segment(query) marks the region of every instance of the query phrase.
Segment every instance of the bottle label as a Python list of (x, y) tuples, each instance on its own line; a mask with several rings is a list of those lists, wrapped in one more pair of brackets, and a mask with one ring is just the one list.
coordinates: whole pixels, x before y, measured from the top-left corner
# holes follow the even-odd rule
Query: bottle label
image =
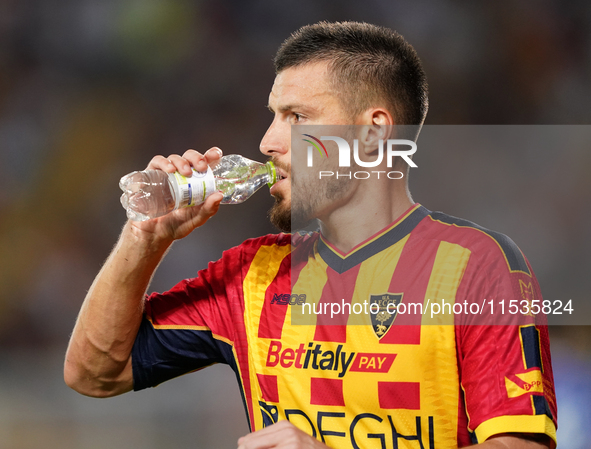
[(208, 196), (215, 192), (215, 179), (211, 168), (209, 166), (206, 172), (200, 172), (193, 169), (193, 175), (190, 177), (186, 177), (177, 172), (173, 174), (175, 181), (178, 186), (178, 190), (176, 196), (176, 208), (194, 206), (203, 203)]

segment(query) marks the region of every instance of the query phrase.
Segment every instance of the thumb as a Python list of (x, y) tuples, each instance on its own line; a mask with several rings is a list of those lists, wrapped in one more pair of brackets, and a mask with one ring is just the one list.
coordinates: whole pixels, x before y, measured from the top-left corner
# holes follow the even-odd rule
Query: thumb
[(206, 199), (201, 208), (200, 212), (205, 213), (206, 217), (210, 217), (216, 213), (217, 213), (220, 204), (223, 198), (223, 194), (220, 192), (215, 192)]

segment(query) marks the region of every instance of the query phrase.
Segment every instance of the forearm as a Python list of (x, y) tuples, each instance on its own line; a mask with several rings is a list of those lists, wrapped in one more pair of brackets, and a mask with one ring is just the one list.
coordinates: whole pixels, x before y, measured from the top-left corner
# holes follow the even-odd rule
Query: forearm
[(84, 301), (68, 346), (64, 370), (65, 381), (70, 387), (83, 394), (102, 397), (116, 395), (130, 390), (133, 386), (130, 355), (142, 319), (143, 299), (153, 273), (161, 260), (170, 244), (152, 241), (128, 223), (125, 227), (117, 244), (93, 283)]
[[(143, 222), (127, 222), (116, 246), (92, 285), (84, 301), (73, 332), (66, 355), (63, 377), (69, 386), (82, 394), (99, 397), (113, 396), (131, 390), (133, 386), (131, 363), (131, 352), (142, 318), (143, 299), (153, 273), (174, 240), (181, 239), (203, 224), (216, 213), (223, 195), (215, 192), (201, 205), (179, 209), (165, 216)], [(189, 177), (195, 169), (201, 172), (221, 158), (222, 152), (217, 148), (212, 148), (203, 155), (193, 150), (188, 150), (183, 156), (171, 155), (167, 158), (155, 156), (146, 168), (162, 170), (168, 173), (178, 172)]]

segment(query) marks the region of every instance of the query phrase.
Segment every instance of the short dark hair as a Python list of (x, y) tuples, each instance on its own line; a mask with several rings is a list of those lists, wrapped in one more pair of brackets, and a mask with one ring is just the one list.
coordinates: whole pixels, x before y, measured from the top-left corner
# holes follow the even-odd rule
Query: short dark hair
[(398, 33), (387, 28), (360, 22), (321, 22), (305, 26), (296, 31), (280, 46), (274, 60), (276, 74), (285, 69), (315, 62), (327, 61), (335, 84), (339, 90), (344, 90), (346, 95), (341, 96), (341, 101), (346, 111), (354, 117), (378, 102), (385, 101), (398, 125), (422, 125), (428, 109), (428, 90), (426, 77), (419, 58), (413, 47)]

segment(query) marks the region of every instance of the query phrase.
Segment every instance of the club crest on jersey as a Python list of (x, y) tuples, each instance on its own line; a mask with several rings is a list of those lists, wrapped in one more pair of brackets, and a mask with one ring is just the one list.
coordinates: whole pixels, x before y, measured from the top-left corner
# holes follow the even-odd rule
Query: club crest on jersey
[[(385, 293), (378, 295), (370, 295), (370, 309), (375, 304), (377, 304), (379, 308), (379, 312), (370, 314), (374, 332), (378, 339), (380, 339), (384, 337), (392, 325), (397, 314), (397, 306), (402, 301), (403, 293), (394, 294), (390, 293)], [(377, 310), (374, 306), (372, 310)]]

